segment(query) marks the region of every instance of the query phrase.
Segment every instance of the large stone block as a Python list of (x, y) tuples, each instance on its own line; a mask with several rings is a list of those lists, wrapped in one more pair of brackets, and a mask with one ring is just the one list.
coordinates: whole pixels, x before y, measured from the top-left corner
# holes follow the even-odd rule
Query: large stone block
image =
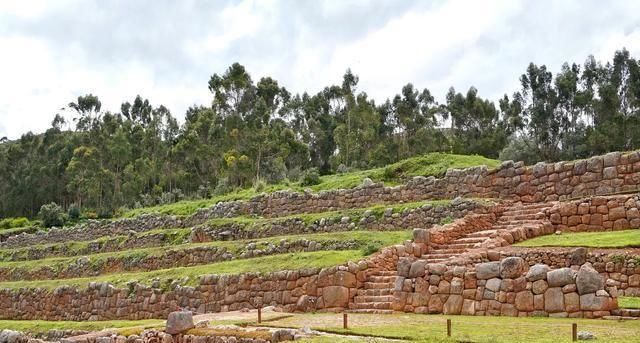
[(545, 311), (552, 313), (553, 312), (564, 312), (564, 295), (560, 287), (554, 287), (548, 289), (544, 294), (544, 307)]
[(526, 262), (520, 257), (507, 257), (500, 262), (500, 275), (503, 279), (510, 278), (516, 278), (526, 271), (528, 266)]
[(547, 273), (547, 281), (550, 287), (561, 287), (568, 284), (575, 282), (575, 272), (570, 268), (559, 268), (561, 269), (552, 270)]
[(414, 262), (411, 265), (409, 272), (409, 278), (412, 278), (421, 277), (425, 275), (425, 267), (428, 261), (424, 260), (418, 260)]
[(585, 262), (581, 267), (577, 273), (576, 282), (578, 293), (581, 295), (589, 293), (594, 293), (604, 288), (604, 281), (598, 272), (589, 264)]
[(173, 335), (181, 333), (195, 327), (193, 320), (192, 312), (188, 311), (177, 311), (170, 313), (167, 319), (165, 332)]
[(463, 297), (460, 295), (450, 295), (447, 300), (444, 304), (443, 309), (443, 314), (460, 314), (462, 308), (463, 302)]
[(580, 295), (580, 309), (584, 311), (606, 311), (610, 310), (611, 303), (611, 298), (607, 297), (599, 297), (593, 293), (588, 294)]
[(322, 289), (322, 295), (324, 302), (325, 307), (329, 308), (338, 307), (347, 307), (349, 300), (349, 289), (345, 287), (341, 286), (329, 286)]
[(497, 277), (500, 275), (500, 262), (491, 262), (481, 263), (476, 265), (476, 275), (477, 279), (484, 280)]
[(534, 310), (534, 296), (532, 292), (530, 291), (523, 291), (517, 293), (515, 299), (515, 306), (517, 310), (529, 312)]
[(550, 269), (548, 265), (542, 264), (537, 264), (533, 266), (532, 266), (527, 273), (526, 276), (527, 281), (532, 281), (542, 280), (546, 279), (547, 273), (548, 273)]

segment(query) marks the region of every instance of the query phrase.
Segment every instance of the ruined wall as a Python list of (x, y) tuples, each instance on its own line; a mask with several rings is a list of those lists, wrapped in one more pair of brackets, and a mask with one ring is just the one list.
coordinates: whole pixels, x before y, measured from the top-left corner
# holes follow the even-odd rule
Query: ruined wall
[(576, 232), (593, 231), (601, 231), (620, 230), (632, 228), (640, 228), (640, 197), (636, 194), (628, 194), (630, 195), (598, 196), (560, 203), (549, 210), (549, 217), (556, 230)]

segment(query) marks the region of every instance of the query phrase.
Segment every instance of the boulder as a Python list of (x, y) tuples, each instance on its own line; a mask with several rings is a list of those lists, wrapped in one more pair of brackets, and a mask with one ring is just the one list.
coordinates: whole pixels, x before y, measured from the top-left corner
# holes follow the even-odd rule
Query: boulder
[(585, 263), (587, 258), (587, 249), (583, 247), (580, 247), (575, 249), (571, 252), (570, 259), (570, 265), (581, 265)]
[(188, 311), (176, 311), (170, 313), (167, 319), (165, 332), (173, 335), (178, 334), (195, 327), (193, 320), (192, 312)]
[(585, 294), (580, 296), (580, 309), (584, 311), (609, 311), (611, 304), (611, 298), (607, 297), (597, 297), (595, 293)]
[(428, 264), (428, 267), (429, 273), (436, 275), (442, 275), (446, 272), (447, 268), (448, 267), (444, 264), (436, 263), (431, 263), (433, 264)]
[(484, 280), (494, 278), (500, 276), (500, 262), (491, 262), (481, 263), (476, 265), (476, 275), (477, 279)]
[(413, 239), (415, 243), (421, 243), (428, 244), (430, 239), (430, 235), (428, 230), (417, 228), (413, 230)]
[(535, 294), (542, 294), (548, 289), (548, 285), (546, 281), (544, 280), (538, 280), (532, 283), (532, 290), (534, 293)]
[(548, 265), (542, 264), (537, 264), (533, 266), (532, 266), (527, 273), (526, 276), (527, 281), (529, 281), (533, 282), (539, 280), (545, 280), (550, 269)]
[(604, 282), (602, 278), (598, 272), (590, 265), (592, 264), (584, 263), (580, 268), (577, 274), (576, 281), (577, 289), (579, 294), (581, 295), (590, 293), (594, 293), (604, 288)]
[(559, 268), (561, 269), (552, 270), (547, 273), (547, 280), (550, 287), (561, 287), (568, 284), (575, 282), (575, 272), (570, 268)]
[(526, 271), (528, 266), (524, 259), (520, 257), (507, 257), (500, 262), (500, 275), (503, 279), (508, 278), (516, 278)]
[(500, 290), (501, 286), (502, 280), (497, 278), (492, 278), (487, 281), (485, 287), (487, 289), (494, 292), (498, 292)]

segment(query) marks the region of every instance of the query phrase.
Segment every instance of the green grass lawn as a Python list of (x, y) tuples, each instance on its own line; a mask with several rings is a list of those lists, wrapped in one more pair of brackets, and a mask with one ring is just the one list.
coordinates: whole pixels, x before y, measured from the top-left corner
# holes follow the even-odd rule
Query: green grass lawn
[(618, 304), (620, 308), (636, 309), (640, 309), (640, 297), (628, 297), (624, 296), (618, 298)]
[(517, 243), (515, 246), (528, 247), (581, 247), (604, 248), (619, 248), (640, 247), (640, 229), (633, 229), (631, 230), (600, 232), (568, 233), (563, 233), (560, 235), (548, 235), (535, 238)]
[[(371, 342), (381, 338), (391, 338), (422, 342), (501, 342), (508, 343), (521, 342), (550, 343), (571, 342), (572, 323), (577, 323), (579, 331), (588, 331), (593, 333), (599, 342), (637, 342), (640, 334), (640, 321), (616, 321), (577, 319), (528, 318), (477, 316), (459, 316), (400, 314), (386, 315), (364, 314), (349, 314), (349, 330), (342, 329), (342, 314), (325, 313), (307, 314), (300, 314), (266, 323), (270, 326), (299, 328), (305, 326), (322, 331), (362, 336), (361, 341)], [(332, 337), (321, 337), (310, 341), (317, 342), (349, 341), (340, 338)], [(452, 319), (452, 338), (446, 338), (446, 319)]]
[(251, 272), (270, 272), (286, 270), (296, 270), (308, 268), (321, 268), (339, 265), (351, 261), (357, 261), (365, 257), (365, 252), (361, 250), (343, 250), (341, 251), (326, 251), (291, 253), (260, 257), (256, 258), (234, 260), (210, 264), (187, 267), (181, 267), (143, 272), (135, 272), (117, 273), (91, 277), (69, 279), (22, 281), (0, 282), (0, 288), (16, 289), (21, 288), (43, 288), (52, 289), (62, 285), (81, 287), (87, 286), (91, 281), (108, 282), (121, 287), (133, 279), (145, 284), (149, 284), (156, 278), (164, 282), (181, 279), (185, 281), (181, 285), (197, 285), (200, 276), (210, 274), (235, 274)]
[(252, 188), (234, 191), (230, 193), (214, 197), (210, 199), (181, 201), (173, 204), (162, 205), (131, 210), (124, 213), (122, 217), (133, 217), (145, 213), (160, 213), (172, 215), (191, 215), (199, 208), (209, 207), (220, 201), (245, 200), (264, 192), (268, 193), (288, 189), (295, 191), (301, 191), (308, 188), (315, 192), (337, 189), (353, 188), (361, 184), (363, 179), (367, 177), (377, 182), (381, 181), (388, 185), (395, 185), (405, 181), (409, 178), (415, 176), (431, 176), (442, 177), (448, 168), (455, 168), (459, 169), (483, 165), (492, 168), (498, 167), (501, 161), (490, 159), (476, 155), (460, 155), (440, 153), (431, 153), (403, 160), (385, 167), (347, 173), (322, 176), (320, 184), (306, 187), (302, 186), (298, 183), (284, 183), (268, 185), (259, 192)]

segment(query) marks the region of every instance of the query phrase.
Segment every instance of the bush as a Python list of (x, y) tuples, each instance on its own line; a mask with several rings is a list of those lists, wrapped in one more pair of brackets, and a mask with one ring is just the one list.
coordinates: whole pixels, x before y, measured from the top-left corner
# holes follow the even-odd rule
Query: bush
[(253, 188), (255, 192), (260, 192), (264, 191), (266, 187), (266, 183), (264, 181), (260, 180), (254, 183)]
[(49, 228), (55, 226), (62, 227), (65, 221), (63, 208), (54, 202), (42, 206), (38, 214), (38, 215), (42, 220), (45, 227)]
[(367, 245), (362, 248), (362, 251), (365, 256), (371, 255), (379, 251), (381, 248), (382, 247), (380, 243), (368, 243)]
[(302, 177), (301, 186), (309, 186), (316, 185), (321, 183), (320, 176), (317, 169), (315, 168), (310, 168), (304, 172)]
[(29, 220), (27, 218), (23, 217), (18, 217), (16, 218), (7, 218), (0, 220), (0, 229), (6, 229), (22, 227), (30, 226), (31, 224)]
[(75, 204), (71, 204), (68, 209), (68, 216), (70, 220), (78, 220), (81, 216), (82, 215), (80, 207), (77, 204), (73, 203)]

